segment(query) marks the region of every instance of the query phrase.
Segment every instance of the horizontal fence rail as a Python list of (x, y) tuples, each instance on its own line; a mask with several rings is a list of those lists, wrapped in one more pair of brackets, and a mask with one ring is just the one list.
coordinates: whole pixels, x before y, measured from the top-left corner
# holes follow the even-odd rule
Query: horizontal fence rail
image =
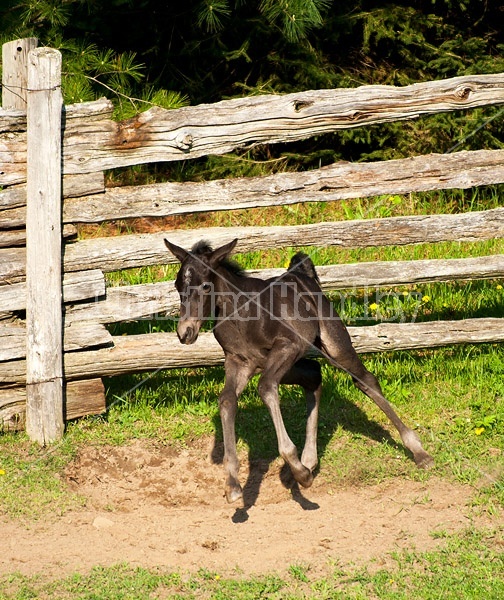
[[(65, 363), (65, 372), (68, 379), (80, 379), (84, 377), (115, 376), (129, 373), (151, 371), (163, 369), (221, 365), (225, 359), (221, 348), (211, 333), (200, 334), (196, 343), (190, 346), (181, 345), (174, 333), (151, 333), (128, 336), (113, 336), (113, 347), (80, 352), (67, 353)], [(382, 323), (378, 325), (348, 328), (356, 350), (361, 353), (432, 348), (453, 344), (481, 342), (496, 342), (504, 340), (504, 319), (496, 318), (483, 318), (455, 321), (442, 321), (415, 323)], [(24, 360), (0, 363), (0, 383), (15, 384), (23, 384), (25, 380)]]
[[(322, 288), (325, 292), (341, 290), (421, 284), (444, 281), (491, 279), (504, 277), (504, 255), (496, 255), (476, 258), (462, 259), (441, 259), (402, 261), (370, 262), (365, 263), (321, 266), (316, 268)], [(67, 306), (66, 317), (69, 322), (91, 320), (103, 323), (115, 323), (123, 321), (151, 318), (177, 317), (179, 309), (179, 298), (172, 281), (149, 284), (112, 287), (108, 288), (106, 298), (100, 301), (84, 302)], [(251, 275), (266, 279), (284, 274), (286, 269), (268, 269), (259, 271), (249, 271)]]
[[(64, 257), (64, 267), (66, 271), (93, 269), (111, 271), (162, 264), (176, 264), (176, 259), (167, 251), (163, 241), (166, 236), (179, 246), (190, 247), (201, 239), (211, 240), (215, 246), (229, 242), (236, 237), (240, 240), (237, 249), (240, 253), (284, 247), (329, 246), (350, 248), (431, 243), (449, 241), (468, 242), (504, 238), (504, 207), (491, 210), (457, 214), (396, 217), (290, 226), (252, 227), (218, 227), (150, 234), (135, 234), (102, 238), (93, 238), (66, 245)], [(0, 249), (0, 278), (13, 283), (22, 280), (25, 275), (25, 253), (23, 248)]]
[[(500, 183), (504, 180), (504, 150), (481, 150), (448, 154), (436, 154), (372, 163), (340, 163), (305, 172), (286, 172), (268, 176), (220, 180), (204, 182), (164, 183), (139, 186), (129, 186), (106, 189), (102, 179), (92, 182), (82, 176), (69, 176), (63, 179), (63, 194), (66, 199), (63, 206), (63, 223), (85, 222), (92, 223), (110, 220), (141, 217), (161, 217), (202, 212), (285, 205), (303, 202), (323, 202), (389, 194), (402, 194), (443, 189), (464, 189), (476, 186)], [(25, 226), (26, 191), (24, 186), (16, 186), (0, 192), (0, 229)]]
[[(466, 76), (399, 87), (375, 85), (349, 89), (318, 90), (280, 95), (268, 95), (222, 101), (214, 104), (168, 110), (155, 107), (129, 120), (118, 123), (111, 120), (112, 104), (105, 100), (73, 106), (65, 111), (64, 156), (63, 174), (92, 172), (144, 163), (192, 159), (211, 154), (221, 154), (262, 144), (293, 142), (317, 135), (360, 126), (414, 118), (425, 115), (504, 103), (504, 74)], [(14, 125), (15, 115), (0, 114), (0, 133), (7, 132), (12, 137), (4, 137), (0, 143), (0, 162), (7, 164), (0, 179), (0, 185), (24, 182), (26, 177), (22, 124)]]

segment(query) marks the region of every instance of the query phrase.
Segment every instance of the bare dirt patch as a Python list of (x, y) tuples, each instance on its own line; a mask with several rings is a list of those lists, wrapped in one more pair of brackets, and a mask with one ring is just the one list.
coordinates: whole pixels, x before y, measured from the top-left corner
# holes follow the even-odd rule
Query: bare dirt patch
[(222, 573), (259, 573), (284, 572), (290, 565), (303, 564), (321, 572), (335, 564), (361, 564), (374, 559), (379, 566), (385, 564), (389, 552), (403, 548), (425, 550), (444, 543), (434, 532), (452, 533), (472, 525), (479, 527), (491, 523), (484, 517), (471, 515), (469, 504), (474, 490), (433, 477), (424, 484), (400, 479), (377, 486), (334, 489), (319, 475), (310, 489), (301, 491), (288, 486), (281, 461), (258, 461), (249, 465), (243, 459), (242, 474), (246, 492), (244, 506), (228, 506), (223, 496), (223, 471), (210, 440), (189, 449), (174, 449), (139, 440), (122, 447), (98, 446), (84, 449), (65, 472), (69, 489), (86, 497), (86, 508), (24, 524), (0, 518), (3, 546), (0, 556), (0, 572), (42, 573), (49, 578), (76, 572), (85, 572), (95, 565), (110, 565), (125, 561), (132, 565), (194, 571), (203, 568)]

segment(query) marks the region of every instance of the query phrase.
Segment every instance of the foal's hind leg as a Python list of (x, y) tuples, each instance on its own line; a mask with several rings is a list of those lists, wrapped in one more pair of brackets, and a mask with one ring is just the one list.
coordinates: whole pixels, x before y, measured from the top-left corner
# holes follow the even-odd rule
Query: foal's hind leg
[(321, 322), (321, 340), (322, 348), (331, 364), (345, 371), (351, 375), (356, 386), (376, 403), (379, 408), (384, 412), (397, 429), (406, 448), (412, 452), (415, 463), (421, 468), (427, 468), (433, 464), (433, 458), (424, 450), (417, 434), (404, 424), (384, 396), (376, 377), (365, 368), (352, 345), (348, 332), (339, 319), (334, 317)]
[(357, 376), (352, 374), (353, 380), (356, 386), (375, 402), (380, 409), (384, 412), (397, 429), (405, 446), (412, 452), (414, 460), (417, 466), (421, 468), (427, 468), (433, 465), (433, 459), (423, 448), (420, 440), (417, 434), (403, 423), (387, 400), (385, 399), (378, 381), (375, 376), (366, 369), (361, 362), (361, 370)]
[(305, 444), (301, 458), (301, 463), (313, 472), (318, 463), (317, 448), (317, 437), (319, 405), (322, 389), (321, 383), (322, 381), (320, 364), (316, 361), (307, 359), (300, 359), (293, 366), (286, 375), (282, 378), (281, 383), (286, 384), (300, 385), (304, 388), (306, 401), (307, 411), (306, 436)]

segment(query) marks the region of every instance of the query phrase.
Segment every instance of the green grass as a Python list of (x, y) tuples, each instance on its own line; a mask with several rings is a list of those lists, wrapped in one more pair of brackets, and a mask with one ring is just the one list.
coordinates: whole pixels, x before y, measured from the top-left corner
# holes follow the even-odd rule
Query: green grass
[(459, 534), (448, 537), (444, 549), (421, 553), (410, 551), (397, 552), (388, 557), (386, 569), (373, 563), (363, 567), (327, 565), (327, 574), (312, 573), (308, 565), (292, 565), (286, 574), (246, 577), (238, 573), (234, 577), (203, 569), (194, 574), (131, 567), (126, 563), (106, 568), (97, 566), (87, 575), (76, 575), (48, 583), (41, 577), (26, 577), (16, 574), (0, 577), (0, 599), (5, 600), (25, 600), (33, 598), (49, 598), (57, 600), (143, 600), (150, 598), (233, 600), (256, 600), (261, 597), (279, 600), (306, 600), (316, 598), (320, 600), (348, 599), (365, 600), (376, 598), (383, 600), (407, 600), (414, 597), (423, 600), (458, 600), (462, 598), (469, 600), (498, 600), (504, 596), (504, 554), (496, 549), (502, 541), (502, 533), (490, 530), (476, 532), (468, 530)]
[[(353, 386), (348, 376), (327, 366), (323, 366), (324, 386), (319, 429), (320, 477), (335, 486), (370, 485), (397, 477), (424, 480), (434, 475), (474, 486), (476, 491), (474, 501), (490, 512), (504, 501), (504, 347), (498, 343), (420, 351), (379, 354), (365, 357), (365, 365), (379, 377), (386, 394), (406, 421), (416, 428), (436, 460), (436, 468), (431, 472), (419, 471), (403, 448), (395, 432), (379, 409)], [(104, 417), (91, 417), (69, 423), (63, 442), (54, 448), (42, 449), (28, 441), (24, 434), (3, 434), (0, 440), (0, 510), (13, 517), (36, 518), (48, 511), (62, 513), (81, 504), (84, 500), (69, 493), (60, 475), (82, 445), (120, 445), (137, 438), (151, 439), (181, 447), (192, 444), (200, 436), (222, 436), (217, 401), (224, 379), (223, 368), (215, 368), (163, 371), (106, 380), (109, 411)], [(253, 458), (274, 459), (278, 453), (274, 430), (269, 416), (258, 396), (255, 378), (241, 396), (237, 424), (238, 445)], [(305, 408), (300, 391), (294, 387), (283, 387), (282, 404), (287, 428), (298, 447), (302, 446), (304, 438)]]

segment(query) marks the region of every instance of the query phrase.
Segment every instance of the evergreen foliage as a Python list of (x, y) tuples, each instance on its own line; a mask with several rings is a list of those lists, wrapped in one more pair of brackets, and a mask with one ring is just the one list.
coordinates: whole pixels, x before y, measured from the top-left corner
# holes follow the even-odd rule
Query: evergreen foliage
[[(117, 118), (125, 118), (154, 104), (170, 108), (246, 95), (376, 84), (401, 85), (461, 75), (504, 71), (504, 45), (498, 23), (503, 11), (498, 3), (473, 0), (187, 0), (183, 2), (151, 0), (4, 0), (0, 24), (0, 42), (35, 35), (41, 43), (61, 49), (64, 59), (64, 96), (67, 103), (86, 101), (105, 95), (113, 99), (117, 107)], [(465, 139), (458, 149), (491, 148), (502, 147), (502, 115), (499, 107), (488, 108), (352, 130), (300, 143), (249, 152), (246, 159), (267, 160), (271, 168), (309, 168), (339, 160), (381, 159), (430, 152), (446, 152)], [(222, 166), (232, 172), (235, 161), (226, 160)]]

